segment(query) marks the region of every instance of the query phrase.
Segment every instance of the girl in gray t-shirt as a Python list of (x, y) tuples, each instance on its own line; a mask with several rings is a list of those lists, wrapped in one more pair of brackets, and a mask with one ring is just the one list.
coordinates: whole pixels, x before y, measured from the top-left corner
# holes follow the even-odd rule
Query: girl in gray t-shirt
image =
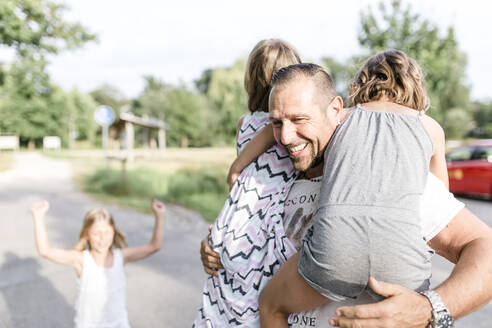
[[(401, 51), (389, 50), (371, 57), (360, 70), (351, 86), (352, 92), (350, 100), (353, 106), (344, 113), (326, 148), (324, 159), (323, 180), (318, 210), (313, 219), (313, 225), (305, 238), (299, 257), (298, 274), (295, 267), (287, 264), (283, 267), (265, 290), (260, 301), (260, 313), (262, 326), (275, 327), (285, 320), (288, 313), (300, 311), (320, 305), (329, 299), (337, 301), (356, 298), (368, 288), (369, 277), (404, 286), (418, 291), (427, 289), (430, 275), (430, 257), (420, 229), (419, 197), (423, 192), (429, 170), (447, 183), (447, 174), (444, 156), (444, 135), (439, 124), (424, 114), (427, 107), (427, 99), (423, 74), (417, 63)], [(288, 293), (282, 286), (286, 281), (290, 281)], [(292, 290), (296, 290), (296, 298), (288, 297)]]

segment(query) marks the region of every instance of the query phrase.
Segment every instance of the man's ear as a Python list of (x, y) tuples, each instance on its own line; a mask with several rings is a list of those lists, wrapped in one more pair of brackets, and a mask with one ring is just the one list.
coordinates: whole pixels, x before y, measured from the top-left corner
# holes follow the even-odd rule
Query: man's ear
[(340, 96), (336, 96), (331, 102), (330, 104), (330, 108), (331, 106), (333, 110), (337, 111), (338, 114), (342, 112), (343, 108), (343, 100)]
[(336, 97), (332, 99), (327, 108), (327, 112), (328, 116), (335, 117), (339, 117), (343, 111), (343, 100), (340, 96), (336, 96)]

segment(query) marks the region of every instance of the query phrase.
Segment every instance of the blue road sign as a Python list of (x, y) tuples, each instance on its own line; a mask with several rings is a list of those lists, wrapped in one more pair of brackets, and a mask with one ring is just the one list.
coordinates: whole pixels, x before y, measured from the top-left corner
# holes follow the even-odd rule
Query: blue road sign
[(94, 114), (94, 118), (97, 123), (102, 126), (108, 126), (112, 124), (114, 122), (115, 118), (115, 114), (112, 108), (108, 106), (100, 106), (95, 110)]

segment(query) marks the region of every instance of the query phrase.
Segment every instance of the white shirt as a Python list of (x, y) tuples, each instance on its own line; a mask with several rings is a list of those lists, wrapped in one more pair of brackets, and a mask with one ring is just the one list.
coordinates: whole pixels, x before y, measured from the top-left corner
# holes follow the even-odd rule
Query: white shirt
[[(430, 173), (428, 177), (425, 189), (421, 201), (421, 229), (423, 237), (427, 242), (440, 232), (456, 215), (465, 205), (461, 202), (456, 200), (439, 179)], [(321, 178), (295, 181), (286, 200), (285, 207), (284, 226), (287, 235), (299, 249), (304, 234), (311, 223), (311, 219), (317, 208), (317, 204), (321, 185)], [(335, 316), (335, 310), (342, 306), (351, 306), (359, 304), (366, 304), (375, 302), (368, 294), (364, 293), (355, 300), (349, 300), (341, 302), (329, 302), (314, 310), (293, 314), (289, 318), (289, 322), (292, 327), (331, 327), (328, 322), (330, 318)], [(433, 253), (431, 249), (428, 250)]]
[(109, 268), (102, 267), (97, 264), (88, 250), (83, 251), (83, 265), (81, 277), (78, 281), (78, 286), (79, 292), (75, 308), (76, 312), (75, 321), (75, 328), (130, 328), (126, 307), (126, 282), (123, 267), (123, 257), (120, 249), (113, 249), (113, 265)]

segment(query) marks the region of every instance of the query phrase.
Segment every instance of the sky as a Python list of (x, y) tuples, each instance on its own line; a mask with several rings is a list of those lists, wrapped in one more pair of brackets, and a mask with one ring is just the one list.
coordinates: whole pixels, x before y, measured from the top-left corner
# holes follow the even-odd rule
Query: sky
[[(117, 88), (127, 97), (136, 97), (143, 89), (143, 75), (153, 75), (169, 83), (189, 83), (200, 76), (204, 69), (230, 65), (240, 57), (245, 57), (259, 40), (272, 37), (285, 39), (299, 50), (304, 61), (319, 61), (322, 56), (331, 56), (343, 61), (352, 55), (361, 53), (357, 39), (360, 10), (372, 6), (374, 10), (379, 1), (359, 0), (330, 1), (326, 0), (268, 0), (228, 1), (210, 0), (206, 1), (190, 0), (171, 1), (167, 0), (59, 0), (70, 8), (64, 15), (67, 20), (80, 22), (90, 30), (98, 35), (98, 42), (85, 45), (82, 49), (63, 53), (50, 59), (49, 71), (54, 82), (66, 89), (77, 88), (83, 91), (90, 91), (106, 83)], [(492, 89), (489, 85), (492, 74), (491, 54), (492, 50), (492, 38), (488, 36), (492, 30), (491, 7), (487, 1), (473, 0), (412, 0), (411, 4), (415, 11), (442, 27), (443, 32), (451, 23), (455, 28), (460, 50), (468, 55), (467, 83), (472, 86), (472, 100), (492, 100)]]

